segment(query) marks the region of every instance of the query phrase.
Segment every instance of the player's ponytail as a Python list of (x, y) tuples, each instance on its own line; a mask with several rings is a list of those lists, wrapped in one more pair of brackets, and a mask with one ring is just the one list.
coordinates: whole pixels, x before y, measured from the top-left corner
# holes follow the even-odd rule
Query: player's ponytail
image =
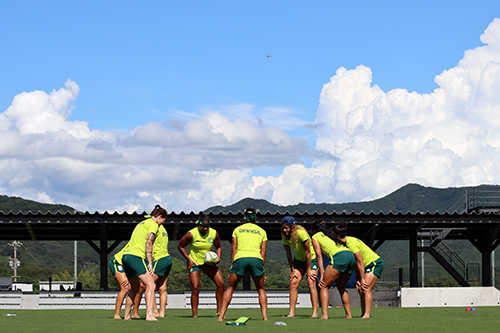
[(167, 211), (159, 205), (157, 204), (153, 210), (150, 215), (155, 218), (159, 216), (166, 218), (167, 216)]
[[(331, 239), (336, 243), (343, 246), (347, 246), (345, 242), (339, 239), (336, 234), (332, 233), (332, 230), (328, 228), (324, 222), (325, 221), (314, 221), (311, 228), (313, 232), (323, 232), (323, 234)], [(335, 231), (335, 226), (334, 228), (334, 233)]]
[(346, 242), (343, 241), (338, 238), (345, 238), (347, 234), (347, 225), (345, 222), (341, 222), (334, 225), (333, 230), (333, 234), (329, 234), (330, 238), (339, 244), (342, 244), (343, 246), (347, 246)]
[(329, 230), (324, 221), (313, 221), (312, 224), (311, 229), (313, 233), (319, 232), (323, 232), (323, 234), (327, 235), (331, 233), (331, 230)]

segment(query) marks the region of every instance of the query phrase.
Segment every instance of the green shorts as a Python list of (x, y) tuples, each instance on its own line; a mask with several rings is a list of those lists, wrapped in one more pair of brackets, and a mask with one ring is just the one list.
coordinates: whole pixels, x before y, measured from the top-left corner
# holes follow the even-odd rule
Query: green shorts
[(110, 259), (109, 263), (109, 267), (113, 276), (115, 276), (117, 272), (122, 273), (124, 273), (124, 267), (116, 261), (114, 256)]
[(384, 263), (382, 259), (380, 258), (377, 259), (377, 260), (365, 266), (365, 274), (373, 272), (374, 275), (378, 278), (380, 278), (384, 267)]
[(153, 262), (153, 269), (155, 274), (162, 277), (168, 277), (172, 267), (172, 260), (170, 256), (166, 256), (166, 257), (161, 258), (158, 260)]
[(205, 272), (205, 269), (209, 267), (214, 267), (218, 269), (218, 266), (214, 265), (203, 264), (201, 265), (193, 265), (190, 271), (189, 270), (189, 274), (193, 272), (199, 271), (204, 272)]
[(125, 254), (122, 258), (123, 267), (124, 267), (126, 275), (130, 278), (131, 277), (139, 276), (147, 273), (148, 269), (148, 264), (147, 260), (137, 256), (129, 254)]
[[(298, 260), (294, 258), (293, 262), (294, 268), (301, 270), (307, 270), (307, 262), (305, 261)], [(318, 270), (318, 266), (316, 258), (315, 258), (311, 260), (311, 270)]]
[(351, 274), (353, 271), (356, 265), (356, 260), (354, 255), (351, 251), (347, 250), (346, 251), (342, 251), (337, 253), (331, 257), (330, 262), (334, 269), (338, 270), (342, 273), (347, 273)]
[(239, 258), (233, 262), (231, 267), (230, 272), (238, 275), (245, 275), (246, 272), (249, 272), (251, 276), (261, 276), (265, 273), (263, 264), (263, 260), (258, 258)]
[(190, 273), (198, 271), (202, 271), (203, 272), (206, 266), (206, 264), (198, 265), (196, 265), (194, 264), (189, 272)]

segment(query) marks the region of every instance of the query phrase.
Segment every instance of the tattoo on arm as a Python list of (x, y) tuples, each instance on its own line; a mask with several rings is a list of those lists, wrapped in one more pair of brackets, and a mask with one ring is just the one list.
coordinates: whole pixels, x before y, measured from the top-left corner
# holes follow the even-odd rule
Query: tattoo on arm
[(148, 241), (146, 244), (146, 248), (145, 250), (147, 258), (149, 254), (150, 257), (152, 254), (152, 243)]
[(147, 240), (145, 248), (146, 256), (146, 258), (149, 264), (152, 264), (152, 254), (153, 244), (155, 237), (156, 236), (152, 233), (149, 233), (147, 237)]

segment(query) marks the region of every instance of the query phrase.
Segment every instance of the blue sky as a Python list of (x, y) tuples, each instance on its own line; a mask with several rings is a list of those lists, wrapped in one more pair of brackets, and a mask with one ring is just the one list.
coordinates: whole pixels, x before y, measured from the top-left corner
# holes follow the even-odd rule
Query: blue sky
[[(387, 194), (410, 181), (438, 187), (469, 185), (482, 182), (495, 183), (496, 160), (474, 165), (457, 146), (460, 141), (433, 136), (440, 128), (431, 128), (415, 137), (399, 138), (390, 154), (370, 155), (370, 147), (380, 152), (388, 134), (395, 138), (409, 128), (427, 128), (423, 122), (400, 125), (412, 116), (402, 119), (391, 132), (374, 134), (377, 117), (387, 113), (375, 101), (392, 100), (402, 88), (408, 95), (398, 97), (398, 106), (414, 92), (419, 96), (411, 105), (426, 105), (425, 98), (438, 96), (435, 77), (453, 68), (475, 68), (459, 65), (465, 52), (485, 45), (479, 38), (500, 13), (500, 1), (459, 2), (333, 1), (174, 2), (88, 1), (17, 1), (0, 5), (0, 109), (5, 119), (0, 119), (0, 134), (18, 143), (0, 146), (0, 171), (0, 193), (69, 204), (84, 210), (148, 210), (158, 201), (177, 210), (199, 210), (215, 204), (229, 204), (246, 196), (260, 197), (278, 203), (368, 200)], [(369, 85), (383, 92), (365, 91), (362, 95), (374, 97), (344, 112), (350, 120), (364, 108), (363, 136), (358, 130), (328, 125), (329, 113), (336, 113), (335, 119), (344, 121), (337, 103), (321, 102), (322, 97), (329, 99), (326, 87), (342, 67), (352, 74), (370, 70)], [(420, 157), (431, 148), (449, 150), (451, 160), (443, 163), (454, 166), (456, 177), (443, 181), (441, 176), (421, 171), (433, 169)], [(34, 112), (43, 120), (59, 114), (60, 128), (23, 129), (16, 115)], [(30, 99), (38, 91), (47, 95), (62, 90), (72, 92), (65, 95), (63, 105), (47, 110), (43, 100), (14, 102), (15, 97)], [(107, 149), (109, 156), (122, 156), (112, 162), (98, 154), (71, 156), (77, 147)], [(448, 98), (438, 105), (449, 102), (455, 116), (477, 99), (470, 96), (455, 103)], [(142, 180), (126, 186), (101, 185), (104, 178), (123, 183), (128, 176)], [(393, 156), (405, 144), (415, 148), (408, 157)], [(329, 189), (318, 189), (314, 179), (333, 179)], [(163, 135), (167, 142), (137, 136), (142, 130), (157, 138)], [(36, 158), (17, 152), (31, 146), (38, 154)], [(489, 151), (498, 147), (482, 138), (475, 138)], [(484, 102), (491, 107), (484, 114), (495, 112), (497, 100)], [(36, 141), (52, 148), (49, 153), (31, 144)], [(144, 162), (154, 160), (155, 170), (140, 160), (142, 149)], [(491, 42), (491, 61), (496, 62), (496, 50)], [(361, 185), (371, 178), (379, 179), (371, 186)], [(215, 136), (202, 134), (204, 122), (210, 124), (205, 130)], [(314, 156), (327, 156), (332, 165)], [(70, 136), (54, 135), (60, 129)], [(140, 147), (132, 154), (126, 147)], [(268, 151), (271, 142), (276, 144), (275, 150)], [(461, 81), (454, 76), (443, 81)], [(331, 96), (342, 94), (339, 87)], [(417, 106), (419, 115), (427, 114)], [(249, 134), (244, 128), (253, 124)], [(228, 141), (219, 141), (219, 133)]]

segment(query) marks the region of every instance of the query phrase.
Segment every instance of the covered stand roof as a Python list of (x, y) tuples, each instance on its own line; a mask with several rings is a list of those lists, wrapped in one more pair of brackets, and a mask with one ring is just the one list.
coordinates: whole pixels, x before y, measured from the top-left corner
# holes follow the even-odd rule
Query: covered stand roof
[[(455, 239), (480, 238), (489, 230), (500, 225), (500, 214), (492, 212), (450, 213), (399, 213), (346, 213), (292, 213), (278, 214), (266, 212), (257, 214), (258, 222), (267, 232), (269, 240), (281, 240), (280, 231), (282, 217), (286, 215), (293, 215), (297, 222), (308, 229), (311, 222), (321, 220), (331, 224), (342, 221), (348, 223), (349, 234), (365, 240), (404, 240), (409, 238), (410, 233), (423, 228), (439, 229), (450, 228), (455, 230), (447, 238)], [(101, 240), (101, 228), (105, 227), (107, 240), (125, 240), (129, 238), (133, 229), (138, 222), (142, 221), (147, 213), (78, 213), (6, 213), (0, 212), (0, 240)], [(197, 213), (172, 212), (168, 215), (164, 225), (168, 232), (171, 240), (177, 240), (193, 227), (198, 217)], [(244, 220), (241, 212), (235, 213), (208, 213), (213, 227), (218, 231), (222, 239), (230, 240), (233, 229)]]
[[(280, 240), (281, 219), (286, 215), (293, 215), (298, 223), (309, 229), (310, 223), (317, 220), (333, 223), (344, 221), (348, 224), (348, 234), (361, 239), (375, 250), (386, 240), (409, 240), (410, 248), (410, 285), (415, 288), (418, 283), (418, 275), (417, 252), (425, 251), (438, 256), (432, 247), (418, 247), (417, 241), (418, 233), (422, 231), (421, 235), (430, 230), (447, 230), (446, 239), (467, 239), (482, 253), (482, 276), (483, 286), (491, 286), (491, 264), (490, 253), (499, 245), (500, 215), (497, 211), (474, 211), (460, 213), (432, 213), (428, 212), (406, 213), (373, 213), (346, 213), (295, 213), (291, 214), (265, 213), (257, 213), (258, 224), (266, 230), (269, 240)], [(108, 256), (122, 240), (128, 240), (136, 224), (144, 219), (145, 213), (69, 213), (0, 213), (0, 240), (85, 240), (100, 256), (101, 289), (107, 290), (107, 264)], [(172, 213), (168, 215), (164, 225), (172, 241), (178, 240), (189, 230), (194, 227), (198, 217), (198, 213)], [(208, 213), (213, 228), (217, 230), (222, 240), (230, 241), (233, 229), (243, 221), (243, 213)], [(108, 247), (108, 241), (114, 241), (112, 245)], [(462, 285), (467, 285), (466, 281), (462, 279)], [(447, 267), (449, 271), (453, 272), (453, 268)], [(446, 268), (447, 262), (441, 264)]]

